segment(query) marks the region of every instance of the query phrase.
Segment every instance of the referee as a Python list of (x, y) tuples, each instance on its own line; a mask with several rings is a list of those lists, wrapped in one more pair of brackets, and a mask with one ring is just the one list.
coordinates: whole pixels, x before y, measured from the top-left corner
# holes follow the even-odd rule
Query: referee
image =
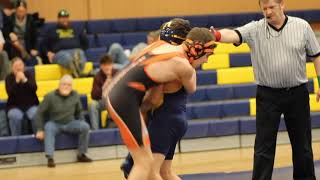
[[(292, 148), (294, 169), (293, 180), (301, 179), (306, 180), (315, 179), (312, 146), (309, 95), (306, 84), (308, 80), (306, 74), (306, 56), (312, 57), (319, 80), (320, 70), (320, 47), (310, 26), (305, 20), (298, 18), (285, 15), (284, 10), (284, 0), (259, 0), (259, 4), (265, 18), (258, 21), (253, 21), (245, 25), (234, 30), (223, 29), (219, 31), (212, 29), (216, 36), (218, 41), (239, 45), (247, 42), (251, 49), (251, 57), (255, 78), (258, 84), (256, 98), (256, 136), (254, 150), (254, 155), (253, 180), (271, 180), (274, 162), (277, 134), (281, 115), (283, 113)], [(319, 99), (320, 91), (317, 92), (317, 100)]]

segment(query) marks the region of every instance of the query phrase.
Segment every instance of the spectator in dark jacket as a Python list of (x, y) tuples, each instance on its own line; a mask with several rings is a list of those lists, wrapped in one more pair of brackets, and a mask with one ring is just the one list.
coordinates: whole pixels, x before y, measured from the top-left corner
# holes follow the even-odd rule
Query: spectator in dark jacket
[(39, 19), (32, 15), (27, 13), (27, 3), (23, 0), (19, 0), (15, 6), (16, 10), (12, 15), (8, 17), (4, 26), (3, 31), (5, 38), (8, 43), (6, 43), (5, 48), (8, 53), (10, 58), (20, 57), (24, 60), (26, 65), (35, 65), (41, 62), (37, 48), (38, 30), (39, 26), (38, 22)]
[(48, 30), (44, 42), (45, 50), (47, 53), (48, 59), (50, 63), (54, 63), (58, 64), (67, 69), (71, 70), (72, 75), (75, 77), (79, 77), (82, 73), (83, 68), (86, 61), (87, 60), (84, 51), (88, 45), (88, 41), (84, 32), (78, 32), (71, 26), (69, 18), (69, 13), (65, 10), (61, 10), (58, 14), (58, 25)]
[(113, 61), (109, 55), (106, 54), (101, 57), (100, 62), (100, 69), (99, 71), (94, 78), (93, 86), (92, 89), (91, 94), (92, 102), (89, 106), (89, 113), (91, 125), (93, 130), (95, 130), (99, 129), (99, 125), (100, 115), (102, 111), (106, 109), (104, 102), (103, 100), (102, 102), (102, 88), (107, 85), (110, 81), (112, 77), (113, 74), (115, 74), (115, 71), (113, 71)]
[(7, 116), (8, 116), (11, 134), (15, 136), (17, 135), (21, 135), (24, 130), (22, 126), (26, 120), (32, 121), (31, 122), (32, 127), (34, 131), (34, 116), (36, 112), (39, 102), (36, 94), (37, 88), (34, 75), (32, 73), (25, 71), (23, 62), (21, 58), (17, 57), (12, 60), (12, 73), (7, 76), (5, 81), (6, 91), (8, 95), (7, 108)]

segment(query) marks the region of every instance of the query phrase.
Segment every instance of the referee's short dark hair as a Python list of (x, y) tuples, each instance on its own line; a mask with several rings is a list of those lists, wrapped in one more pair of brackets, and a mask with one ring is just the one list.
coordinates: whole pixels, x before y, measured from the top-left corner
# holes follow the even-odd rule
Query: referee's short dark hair
[(100, 60), (99, 64), (100, 62), (100, 65), (105, 64), (112, 64), (113, 63), (113, 59), (107, 54), (105, 54), (101, 56)]

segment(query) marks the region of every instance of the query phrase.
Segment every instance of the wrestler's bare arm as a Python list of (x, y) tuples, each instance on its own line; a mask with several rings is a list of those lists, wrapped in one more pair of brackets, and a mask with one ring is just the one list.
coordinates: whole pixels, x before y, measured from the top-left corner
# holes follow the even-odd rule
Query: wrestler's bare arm
[(163, 100), (164, 93), (163, 90), (163, 85), (159, 85), (157, 86), (152, 88), (147, 91), (145, 95), (142, 103), (140, 108), (142, 113), (145, 113), (150, 110), (158, 107), (162, 104)]
[(185, 89), (188, 93), (192, 93), (196, 91), (196, 70), (191, 66), (189, 62), (184, 59), (182, 59), (179, 64), (180, 65), (176, 67), (176, 73)]

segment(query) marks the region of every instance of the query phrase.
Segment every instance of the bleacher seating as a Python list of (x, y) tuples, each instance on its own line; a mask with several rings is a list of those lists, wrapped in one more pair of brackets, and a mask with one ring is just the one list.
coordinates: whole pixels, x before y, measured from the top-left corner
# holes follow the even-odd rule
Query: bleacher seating
[[(183, 139), (205, 138), (210, 137), (216, 137), (236, 135), (255, 134), (255, 117), (246, 117), (218, 120), (217, 119), (201, 121), (193, 121), (189, 122), (188, 130), (185, 135)], [(43, 146), (42, 142), (35, 139), (33, 135), (25, 135), (27, 136), (22, 136), (0, 137), (0, 146), (1, 147), (0, 155), (13, 154), (32, 152), (43, 152)], [(89, 147), (109, 146), (114, 145), (119, 145), (123, 144), (118, 129), (105, 129), (104, 130), (94, 131), (90, 133)], [(57, 136), (56, 142), (56, 150), (75, 149), (77, 146), (77, 137), (75, 136), (62, 134)], [(312, 113), (312, 128), (320, 128), (320, 113)], [(279, 127), (279, 131), (285, 131), (285, 126), (283, 120), (282, 120)]]
[(197, 71), (197, 85), (205, 85), (216, 84), (217, 82), (217, 72), (215, 71)]
[[(198, 90), (192, 95), (188, 96), (187, 115), (189, 122), (189, 128), (184, 138), (185, 139), (228, 136), (236, 135), (251, 134), (255, 133), (255, 96), (256, 84), (254, 84), (253, 73), (251, 66), (250, 49), (246, 44), (236, 47), (230, 44), (219, 44), (215, 51), (215, 54), (209, 58), (208, 63), (204, 64), (197, 72), (197, 80)], [(147, 31), (158, 29), (161, 24), (171, 19), (173, 17), (156, 17), (152, 18), (143, 18), (112, 20), (103, 20), (83, 21), (73, 22), (72, 24), (78, 32), (84, 30), (88, 33), (89, 45), (90, 48), (86, 51), (87, 58), (92, 62), (86, 64), (86, 69), (89, 70), (98, 66), (97, 62), (102, 53), (106, 52), (109, 46), (115, 42), (119, 43), (127, 47), (131, 47), (137, 43), (142, 41), (146, 41), (146, 35)], [(262, 17), (260, 13), (246, 13), (242, 14), (232, 14), (189, 16), (181, 16), (188, 19), (196, 26), (233, 27), (242, 25), (252, 20), (256, 20)], [(31, 135), (26, 136), (10, 137), (0, 137), (0, 155), (43, 151), (43, 144)], [(58, 87), (58, 80), (66, 71), (56, 65), (42, 65), (29, 69), (35, 73), (38, 86), (38, 96), (41, 101), (46, 93)], [(90, 132), (90, 147), (96, 147), (123, 144), (117, 129), (105, 129), (97, 131)], [(318, 88), (316, 76), (312, 63), (307, 63), (307, 76), (311, 79), (308, 84), (308, 88), (310, 92), (310, 102), (312, 114), (312, 128), (320, 128), (320, 104), (315, 102), (315, 95), (313, 94)], [(74, 80), (74, 87), (81, 95), (81, 100), (84, 108), (86, 110), (91, 101), (90, 95), (92, 84), (92, 78), (83, 78)], [(57, 149), (74, 149), (77, 145), (77, 139), (73, 136), (62, 134), (57, 137)], [(294, 11), (287, 13), (304, 18), (310, 22), (320, 21), (319, 10), (312, 10), (308, 11)], [(7, 97), (4, 83), (0, 81), (0, 110), (4, 109)], [(42, 29), (42, 36), (48, 27), (55, 25), (54, 23), (49, 23)], [(284, 131), (285, 127), (282, 121), (279, 130)], [(106, 117), (105, 111), (102, 118)]]
[(106, 53), (106, 49), (107, 51), (106, 47), (102, 47), (100, 48), (95, 48), (87, 49), (86, 51), (86, 55), (89, 61), (95, 62), (99, 62), (98, 61), (100, 57), (103, 53)]
[(251, 58), (249, 53), (232, 53), (234, 54), (230, 54), (230, 67), (238, 67), (249, 66), (253, 65), (251, 63)]
[(114, 33), (110, 34), (99, 34), (98, 37), (98, 47), (108, 47), (113, 43), (118, 43), (122, 44), (122, 34), (118, 33)]

